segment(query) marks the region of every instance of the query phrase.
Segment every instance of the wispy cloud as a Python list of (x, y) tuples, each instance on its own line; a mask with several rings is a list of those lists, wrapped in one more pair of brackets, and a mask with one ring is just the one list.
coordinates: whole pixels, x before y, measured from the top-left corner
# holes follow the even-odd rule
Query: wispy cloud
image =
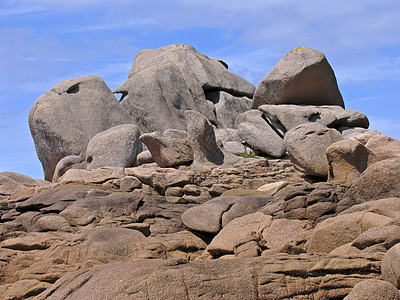
[(369, 116), (370, 124), (370, 128), (373, 129), (380, 131), (381, 133), (392, 137), (398, 139), (400, 139), (400, 122), (398, 119), (384, 118), (386, 117), (371, 116), (370, 118)]
[(339, 81), (339, 83), (344, 84), (359, 82), (378, 81), (400, 81), (400, 57), (381, 57), (376, 60), (366, 64), (358, 65), (340, 65), (336, 67), (335, 72)]

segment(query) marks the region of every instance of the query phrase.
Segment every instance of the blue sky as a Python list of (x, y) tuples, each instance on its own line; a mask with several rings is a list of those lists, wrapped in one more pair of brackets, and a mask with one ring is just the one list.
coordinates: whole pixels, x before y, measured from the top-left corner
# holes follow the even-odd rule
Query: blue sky
[(37, 158), (27, 121), (29, 111), (36, 99), (60, 81), (86, 75), (96, 75), (104, 79), (111, 89), (116, 88), (126, 80), (134, 57), (142, 50), (177, 43), (189, 44), (208, 56), (221, 58), (229, 64), (231, 70), (256, 85), (287, 52), (296, 47), (303, 46), (320, 50), (326, 55), (335, 72), (347, 109), (353, 109), (363, 112), (369, 117), (371, 124), (370, 129), (376, 129), (387, 135), (400, 139), (400, 25), (400, 0), (333, 1), (239, 0), (152, 0), (134, 0), (130, 1), (114, 0), (0, 0), (0, 120), (0, 171), (14, 171), (38, 178), (43, 178), (41, 164)]

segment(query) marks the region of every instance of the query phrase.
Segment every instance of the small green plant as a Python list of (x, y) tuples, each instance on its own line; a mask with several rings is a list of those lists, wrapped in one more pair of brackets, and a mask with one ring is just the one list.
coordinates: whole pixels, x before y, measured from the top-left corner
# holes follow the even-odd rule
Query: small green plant
[(100, 169), (108, 170), (112, 170), (110, 168), (104, 167), (100, 167)]
[(245, 158), (252, 158), (259, 159), (260, 157), (253, 155), (245, 153), (233, 153), (234, 155)]

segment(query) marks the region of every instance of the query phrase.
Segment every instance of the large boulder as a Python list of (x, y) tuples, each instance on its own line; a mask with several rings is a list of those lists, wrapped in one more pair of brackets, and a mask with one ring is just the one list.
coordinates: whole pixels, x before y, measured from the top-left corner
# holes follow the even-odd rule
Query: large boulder
[(297, 104), (320, 105), (337, 105), (344, 107), (343, 99), (337, 85), (335, 75), (324, 54), (319, 51), (313, 49), (302, 47), (294, 49), (284, 56), (275, 66), (263, 79), (258, 86), (254, 95), (252, 104), (252, 108), (257, 108), (261, 105), (266, 104)]
[(235, 95), (252, 97), (255, 87), (239, 76), (227, 70), (225, 66), (218, 61), (210, 59), (206, 56), (196, 51), (193, 47), (186, 45), (171, 45), (157, 49), (141, 52), (135, 59), (127, 81), (113, 92), (124, 94), (120, 102), (130, 113), (135, 123), (139, 126), (143, 133), (157, 131), (162, 132), (168, 128), (184, 130), (186, 126), (183, 114), (184, 110), (195, 110), (201, 112), (211, 123), (216, 123), (214, 111), (214, 103), (206, 99), (206, 92), (218, 90), (227, 92)]
[(119, 167), (130, 167), (135, 164), (137, 155), (142, 151), (142, 145), (140, 139), (139, 141), (140, 133), (139, 129), (136, 125), (130, 124), (125, 124), (116, 126), (109, 129), (94, 136), (89, 142), (86, 151), (86, 160), (89, 169), (99, 168), (104, 166)]
[(323, 177), (327, 177), (329, 169), (328, 162), (325, 152), (328, 147), (332, 144), (343, 139), (341, 135), (337, 130), (330, 128), (318, 123), (305, 123), (293, 128), (287, 132), (284, 138), (284, 142), (291, 159), (293, 166), (300, 171), (308, 175)]
[(186, 81), (196, 79), (200, 85), (205, 91), (216, 90), (226, 91), (232, 94), (251, 97), (253, 96), (255, 89), (253, 85), (239, 76), (227, 70), (226, 66), (219, 61), (208, 57), (198, 52), (191, 46), (183, 44), (174, 44), (157, 49), (152, 49), (146, 50), (137, 55), (135, 59), (129, 74), (129, 78), (136, 76), (140, 72), (156, 64), (161, 65), (171, 63), (176, 66), (182, 73)]
[(118, 125), (132, 123), (130, 116), (118, 102), (103, 80), (95, 76), (87, 76), (61, 82), (53, 87), (50, 91), (38, 98), (31, 110), (29, 116), (29, 125), (34, 140), (37, 153), (43, 167), (45, 179), (51, 181), (56, 166), (59, 160), (68, 155), (77, 155), (85, 157), (86, 147), (90, 139), (97, 134), (110, 128)]

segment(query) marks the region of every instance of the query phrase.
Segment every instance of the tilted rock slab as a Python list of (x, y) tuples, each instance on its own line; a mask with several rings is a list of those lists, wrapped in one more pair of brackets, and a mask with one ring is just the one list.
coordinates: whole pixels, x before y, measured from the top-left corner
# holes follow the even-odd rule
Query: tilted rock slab
[(308, 175), (323, 177), (328, 177), (329, 166), (328, 165), (328, 161), (325, 153), (327, 148), (332, 144), (343, 139), (341, 135), (337, 130), (329, 128), (319, 123), (306, 123), (295, 127), (287, 132), (284, 138), (284, 142), (292, 163), (295, 168)]
[(329, 127), (337, 128), (343, 126), (368, 128), (369, 122), (365, 114), (352, 110), (344, 110), (341, 106), (329, 105), (318, 106), (312, 105), (285, 105), (287, 104), (275, 105), (270, 104), (260, 106), (258, 109), (263, 112), (265, 117), (276, 129), (280, 130), (283, 134), (287, 131), (301, 124), (309, 122), (317, 122)]
[(189, 141), (193, 151), (194, 159), (192, 169), (196, 169), (199, 170), (217, 166), (223, 166), (232, 165), (244, 160), (227, 151), (223, 151), (217, 144), (213, 127), (204, 115), (196, 111), (189, 110), (185, 112)]
[(89, 140), (96, 134), (118, 125), (132, 123), (130, 116), (118, 102), (103, 80), (95, 76), (87, 76), (61, 82), (53, 87), (50, 91), (38, 98), (31, 110), (29, 116), (29, 125), (34, 140), (37, 153), (42, 164), (46, 181), (51, 181), (57, 163), (63, 158), (70, 155), (78, 155), (84, 157)]
[(159, 132), (146, 133), (140, 136), (140, 140), (146, 145), (151, 153), (152, 157), (157, 164), (161, 167), (169, 167), (182, 164), (188, 163), (193, 161), (193, 152), (189, 144), (188, 135), (186, 131), (181, 131), (169, 129), (162, 134)]
[(254, 149), (261, 151), (266, 154), (276, 158), (281, 158), (286, 151), (283, 139), (281, 138), (267, 122), (264, 122), (264, 125), (254, 123), (246, 122), (242, 122), (238, 127), (238, 135), (249, 145)]
[(297, 104), (320, 105), (336, 105), (344, 107), (343, 99), (337, 85), (335, 75), (324, 54), (319, 51), (313, 49), (302, 47), (294, 49), (284, 56), (275, 66), (263, 79), (258, 86), (253, 98), (252, 107), (256, 109), (263, 104)]

